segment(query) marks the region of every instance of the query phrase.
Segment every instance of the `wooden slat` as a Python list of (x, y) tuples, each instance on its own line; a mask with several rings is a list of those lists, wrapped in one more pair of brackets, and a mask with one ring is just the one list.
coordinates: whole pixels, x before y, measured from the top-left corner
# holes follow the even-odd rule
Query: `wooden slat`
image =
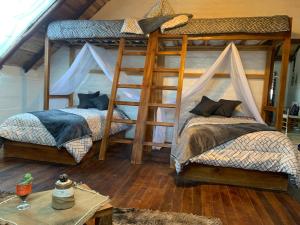
[(136, 120), (122, 119), (112, 119), (112, 122), (118, 123), (131, 124), (135, 124), (136, 122)]
[(180, 69), (174, 68), (156, 68), (155, 67), (154, 72), (159, 72), (170, 73), (174, 73), (175, 72), (176, 73), (177, 72), (178, 74), (179, 70)]
[(137, 72), (137, 73), (145, 71), (144, 70), (144, 68), (121, 68), (121, 71), (126, 72), (131, 72), (132, 73)]
[(151, 121), (147, 121), (146, 124), (149, 125), (156, 126), (160, 126), (173, 127), (175, 124), (171, 122), (163, 122)]
[(155, 86), (155, 85), (150, 88), (154, 89), (167, 90), (177, 90), (177, 86)]
[(109, 141), (109, 142), (114, 143), (118, 143), (129, 144), (133, 144), (133, 140), (131, 139), (123, 139), (111, 138)]
[(181, 54), (181, 52), (179, 51), (161, 51), (157, 52), (157, 55), (175, 55), (180, 56)]
[(102, 140), (99, 155), (99, 160), (104, 160), (105, 158), (110, 132), (111, 124), (112, 116), (113, 118), (114, 105), (117, 93), (117, 85), (119, 81), (120, 72), (122, 63), (122, 58), (125, 45), (125, 39), (121, 38), (119, 45), (118, 56), (115, 68), (114, 78), (113, 81), (111, 93), (111, 97), (109, 103), (108, 110), (106, 118), (104, 134)]
[(167, 148), (171, 148), (172, 146), (172, 144), (168, 143), (160, 143), (148, 142), (144, 142), (144, 144), (142, 145), (149, 146), (162, 147)]
[(48, 110), (49, 108), (49, 95), (50, 77), (50, 68), (51, 60), (50, 62), (51, 56), (51, 45), (50, 41), (47, 36), (45, 39), (45, 45), (44, 68), (44, 106), (44, 110)]
[(176, 140), (176, 144), (177, 142), (178, 132), (178, 128), (180, 116), (181, 100), (182, 94), (183, 82), (185, 66), (187, 49), (187, 44), (188, 42), (187, 35), (183, 35), (182, 42), (181, 56), (179, 73), (178, 80), (178, 87), (176, 99), (176, 103), (175, 120), (175, 124), (176, 124), (173, 131), (173, 139)]
[(141, 89), (142, 87), (142, 85), (136, 84), (118, 84), (118, 88), (126, 88), (137, 89)]
[(155, 107), (170, 108), (176, 108), (176, 104), (172, 104), (158, 103), (149, 103), (149, 107)]
[(276, 112), (276, 107), (272, 106), (264, 106), (263, 109), (264, 111), (275, 112)]
[(130, 56), (145, 56), (146, 55), (146, 51), (124, 51), (123, 55)]
[(279, 91), (278, 98), (276, 106), (277, 106), (276, 117), (275, 125), (277, 130), (281, 130), (282, 124), (282, 119), (283, 115), (284, 105), (286, 90), (287, 77), (289, 62), (289, 57), (291, 45), (291, 38), (289, 37), (284, 40), (284, 43), (282, 47), (282, 58), (280, 76), (279, 87)]
[(147, 119), (148, 109), (148, 105), (150, 97), (151, 88), (153, 75), (153, 69), (156, 62), (156, 53), (158, 45), (158, 41), (157, 34), (158, 36), (158, 31), (151, 33), (148, 43), (147, 50), (147, 55), (145, 61), (145, 66), (143, 82), (144, 87), (141, 92), (140, 102), (137, 119), (137, 123), (135, 133), (135, 141), (133, 145), (132, 151), (131, 162), (134, 164), (142, 164), (143, 144), (146, 132), (145, 126), (145, 122)]
[(195, 181), (223, 184), (228, 184), (233, 185), (250, 187), (266, 189), (275, 190), (282, 190), (286, 191), (288, 184), (288, 178), (286, 174), (280, 173), (269, 172), (265, 172), (250, 170), (231, 168), (210, 166), (198, 164), (190, 164), (179, 176), (186, 180)]
[(126, 101), (115, 101), (113, 102), (117, 105), (122, 105), (135, 106), (139, 106), (140, 102)]
[(265, 122), (269, 122), (267, 121), (268, 115), (268, 113), (266, 113), (264, 108), (269, 105), (269, 95), (271, 87), (272, 81), (273, 75), (272, 77), (274, 65), (275, 47), (275, 42), (273, 42), (272, 48), (267, 51), (266, 65), (265, 70), (264, 82), (263, 91), (262, 102), (262, 106), (261, 108), (263, 109), (261, 113), (263, 118)]

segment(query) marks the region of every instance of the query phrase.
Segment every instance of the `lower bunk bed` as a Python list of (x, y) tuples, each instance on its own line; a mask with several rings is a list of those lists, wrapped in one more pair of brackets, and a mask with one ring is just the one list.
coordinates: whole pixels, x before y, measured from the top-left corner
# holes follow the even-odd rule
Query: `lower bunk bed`
[[(83, 161), (96, 155), (99, 151), (103, 134), (107, 110), (100, 110), (93, 108), (86, 109), (72, 108), (66, 109), (52, 110), (28, 113), (18, 114), (9, 118), (0, 125), (0, 145), (3, 145), (3, 156), (6, 158), (18, 158), (70, 165), (75, 165)], [(124, 137), (125, 133), (129, 126), (115, 123), (112, 124), (111, 135), (117, 138)], [(117, 109), (114, 112), (113, 117), (117, 119), (123, 119), (127, 116), (121, 110)]]
[[(189, 119), (184, 124), (179, 137), (177, 146), (172, 149), (171, 158), (171, 164), (175, 166), (177, 173), (176, 180), (179, 184), (186, 181), (209, 183), (232, 185), (256, 188), (274, 190), (287, 191), (289, 183), (297, 187), (300, 183), (300, 153), (292, 142), (283, 133), (259, 125), (251, 118), (239, 117), (226, 118), (218, 116), (204, 117), (198, 116)], [(236, 132), (236, 135), (228, 135)], [(240, 135), (238, 128), (242, 131)]]

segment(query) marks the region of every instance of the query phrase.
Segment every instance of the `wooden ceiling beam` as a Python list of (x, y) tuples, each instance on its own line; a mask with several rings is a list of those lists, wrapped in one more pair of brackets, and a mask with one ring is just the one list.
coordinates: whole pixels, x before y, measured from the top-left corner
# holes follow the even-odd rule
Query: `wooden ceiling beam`
[(65, 0), (58, 0), (52, 5), (51, 5), (49, 9), (39, 18), (38, 19), (22, 36), (22, 38), (8, 51), (0, 61), (0, 69), (1, 69), (7, 60), (20, 48), (22, 44), (30, 38), (42, 25), (44, 23), (48, 20), (52, 13), (63, 4)]
[[(39, 61), (43, 58), (44, 54), (44, 47), (43, 47), (35, 54), (34, 55), (31, 59), (24, 63), (22, 67), (23, 68), (25, 72), (27, 72)], [(69, 19), (77, 19), (81, 17), (96, 1), (97, 0), (86, 0), (85, 4), (82, 7), (81, 5), (81, 9), (74, 15)], [(87, 19), (91, 19), (89, 18), (84, 18)], [(101, 7), (103, 6), (102, 4)]]

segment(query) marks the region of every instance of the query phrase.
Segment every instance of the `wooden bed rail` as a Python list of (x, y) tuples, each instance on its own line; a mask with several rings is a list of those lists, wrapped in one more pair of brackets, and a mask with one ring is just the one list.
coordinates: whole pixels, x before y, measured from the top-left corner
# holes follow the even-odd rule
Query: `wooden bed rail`
[(73, 94), (69, 94), (71, 95), (49, 95), (49, 99), (67, 99), (68, 101), (68, 107), (72, 107), (74, 105), (73, 98)]

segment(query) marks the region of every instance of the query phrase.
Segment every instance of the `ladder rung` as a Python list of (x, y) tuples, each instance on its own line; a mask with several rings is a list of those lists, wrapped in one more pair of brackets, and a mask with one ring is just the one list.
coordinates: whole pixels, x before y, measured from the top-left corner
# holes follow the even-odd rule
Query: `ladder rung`
[(144, 145), (147, 146), (151, 146), (162, 147), (171, 148), (172, 146), (172, 144), (168, 143), (160, 143), (148, 142), (144, 142)]
[(175, 124), (171, 122), (163, 122), (151, 121), (147, 121), (146, 123), (147, 125), (160, 126), (173, 127)]
[(132, 56), (136, 56), (140, 55), (141, 56), (145, 56), (146, 55), (146, 51), (125, 51), (124, 50), (123, 55)]
[(136, 84), (118, 84), (118, 88), (128, 88), (137, 89), (141, 89), (142, 87), (142, 85)]
[(121, 68), (121, 71), (128, 72), (143, 72), (144, 70), (144, 68)]
[(175, 68), (155, 68), (154, 71), (157, 72), (172, 73), (178, 73), (179, 71), (179, 69)]
[(157, 55), (181, 55), (181, 51), (159, 51), (158, 50)]
[(112, 122), (119, 123), (131, 124), (135, 124), (136, 122), (136, 120), (122, 119), (112, 119)]
[(156, 89), (167, 90), (177, 90), (178, 89), (177, 86), (152, 86), (152, 89)]
[(176, 104), (171, 104), (157, 103), (149, 103), (149, 106), (151, 107), (155, 107), (170, 108), (176, 108)]
[(115, 101), (113, 102), (117, 105), (124, 105), (135, 106), (139, 106), (139, 102), (125, 101)]
[(117, 143), (132, 144), (133, 142), (133, 140), (131, 139), (122, 139), (116, 138), (112, 138), (108, 141), (110, 141), (110, 143)]

